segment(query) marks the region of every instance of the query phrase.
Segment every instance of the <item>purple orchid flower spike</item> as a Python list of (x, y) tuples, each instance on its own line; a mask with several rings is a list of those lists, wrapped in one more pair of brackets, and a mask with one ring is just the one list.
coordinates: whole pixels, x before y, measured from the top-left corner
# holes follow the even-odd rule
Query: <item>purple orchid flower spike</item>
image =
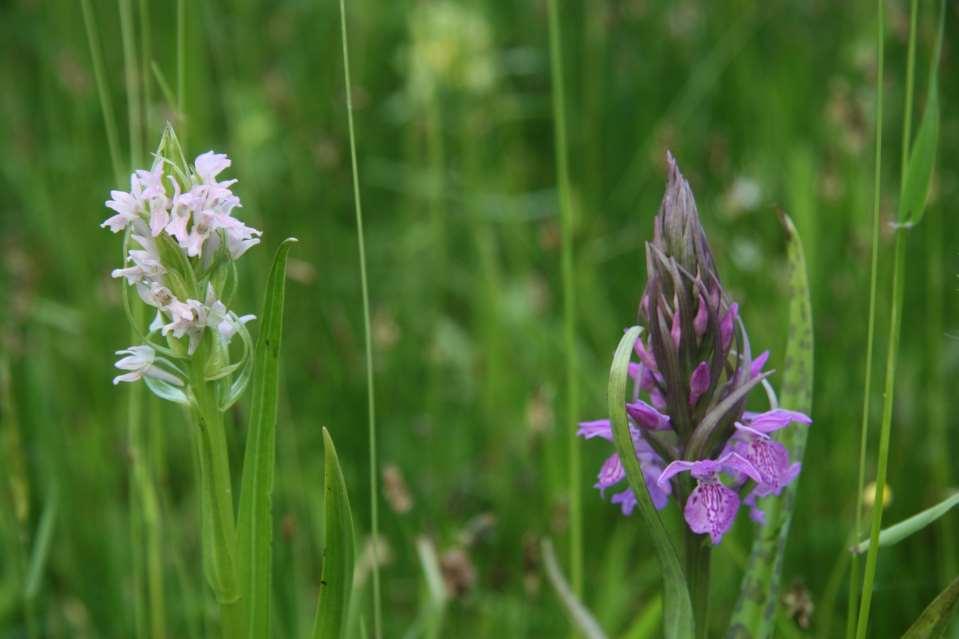
[[(631, 433), (637, 457), (644, 475), (645, 482), (654, 506), (660, 510), (667, 505), (672, 488), (667, 484), (664, 488), (658, 482), (664, 464), (661, 458), (642, 437), (640, 431), (630, 425)], [(620, 483), (625, 479), (625, 471), (618, 453), (614, 453), (606, 459), (601, 467), (594, 487), (600, 490), (602, 496), (606, 489)], [(613, 438), (612, 427), (610, 420), (597, 420), (581, 423), (577, 434), (585, 439), (601, 438), (611, 442)], [(636, 506), (636, 497), (630, 488), (613, 495), (611, 502), (619, 504), (624, 515), (630, 515)]]
[(731, 527), (740, 507), (740, 499), (737, 492), (723, 484), (718, 476), (723, 472), (731, 472), (742, 473), (759, 482), (760, 474), (751, 463), (737, 453), (728, 453), (717, 460), (675, 461), (669, 464), (660, 475), (658, 480), (659, 486), (667, 485), (671, 478), (681, 472), (690, 472), (698, 484), (689, 495), (684, 508), (684, 517), (691, 530), (698, 534), (709, 534), (712, 544), (718, 544)]
[[(635, 355), (627, 371), (634, 385), (625, 405), (629, 428), (649, 492), (656, 507), (662, 509), (673, 492), (672, 477), (688, 470), (697, 483), (683, 503), (684, 516), (691, 534), (708, 534), (713, 545), (719, 542), (730, 528), (742, 504), (749, 506), (753, 520), (763, 523), (763, 513), (757, 506), (758, 498), (777, 494), (798, 476), (801, 465), (790, 460), (787, 448), (770, 435), (794, 423), (808, 425), (812, 421), (804, 414), (779, 408), (759, 413), (744, 412), (751, 392), (772, 373), (764, 370), (770, 355), (767, 350), (753, 357), (741, 309), (722, 284), (689, 184), (680, 172), (674, 156), (667, 154), (667, 183), (661, 206), (654, 220), (652, 240), (646, 243), (646, 281), (635, 320), (643, 331), (633, 344)], [(602, 492), (625, 481), (622, 459), (613, 454), (602, 466), (595, 486)], [(578, 434), (582, 437), (614, 440), (609, 420), (581, 423)], [(629, 487), (610, 498), (628, 515), (636, 508), (637, 496)]]

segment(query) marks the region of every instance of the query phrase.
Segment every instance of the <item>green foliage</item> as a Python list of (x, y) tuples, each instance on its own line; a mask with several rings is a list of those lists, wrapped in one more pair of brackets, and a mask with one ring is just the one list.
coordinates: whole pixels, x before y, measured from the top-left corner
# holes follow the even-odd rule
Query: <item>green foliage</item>
[[(762, 498), (757, 505), (765, 512), (765, 524), (758, 529), (744, 575), (736, 608), (733, 614), (728, 637), (772, 637), (776, 618), (785, 549), (790, 530), (799, 482), (794, 482), (785, 488), (781, 496)], [(791, 219), (783, 213), (781, 217), (787, 242), (788, 275), (784, 289), (789, 301), (789, 316), (780, 400), (783, 407), (813, 416), (812, 403), (814, 342), (810, 296), (802, 241)], [(794, 427), (780, 432), (777, 437), (790, 451), (790, 459), (801, 462), (805, 451), (808, 428)]]
[[(878, 541), (880, 547), (892, 545), (922, 530), (946, 514), (959, 503), (959, 493), (950, 496), (939, 503), (898, 523), (880, 531)], [(850, 549), (855, 553), (862, 553), (867, 551), (870, 545), (870, 539), (865, 539)]]
[(541, 547), (545, 571), (550, 583), (564, 607), (573, 625), (588, 639), (606, 639), (605, 634), (595, 619), (577, 597), (570, 585), (563, 576), (557, 560), (552, 543), (548, 540), (543, 540)]
[(613, 428), (615, 446), (624, 466), (629, 486), (636, 495), (640, 514), (649, 533), (662, 574), (663, 584), (663, 624), (664, 634), (667, 639), (687, 639), (693, 636), (694, 623), (692, 606), (685, 576), (674, 544), (651, 500), (630, 433), (625, 407), (627, 396), (628, 367), (635, 343), (642, 331), (641, 327), (634, 326), (625, 333), (615, 352), (609, 375), (608, 398), (608, 409)]
[(903, 635), (901, 639), (939, 639), (945, 636), (951, 622), (954, 617), (959, 606), (959, 578), (956, 578), (935, 598)]
[[(740, 306), (754, 352), (772, 349), (770, 382), (780, 391), (787, 321), (777, 203), (793, 213), (806, 250), (816, 343), (815, 411), (782, 569), (783, 592), (804, 591), (816, 607), (807, 630), (783, 606), (780, 625), (827, 639), (842, 635), (853, 513), (867, 323), (875, 69), (871, 54), (875, 1), (774, 3), (746, 0), (560, 3), (567, 114), (581, 414), (568, 416), (561, 252), (546, 3), (447, 0), (377, 3), (348, 3), (356, 132), (367, 226), (367, 259), (381, 459), (401, 472), (412, 504), (401, 513), (382, 502), (383, 637), (413, 635), (426, 602), (416, 539), (431, 538), (441, 568), (451, 549), (470, 557), (473, 579), (459, 592), (448, 591), (442, 632), (466, 639), (567, 637), (571, 623), (544, 578), (536, 540), (549, 536), (569, 577), (569, 422), (606, 417), (605, 394), (612, 348), (637, 307), (644, 277), (643, 248), (662, 194), (664, 150), (673, 150), (692, 184), (723, 280)], [(10, 363), (0, 425), (0, 636), (28, 637), (31, 617), (38, 637), (136, 639), (133, 578), (129, 477), (134, 471), (127, 428), (127, 392), (111, 386), (113, 352), (131, 344), (112, 268), (118, 267), (119, 238), (99, 227), (110, 188), (128, 187), (127, 95), (117, 2), (0, 2), (0, 299), (0, 360)], [(362, 299), (359, 278), (337, 2), (185, 2), (183, 78), (178, 72), (176, 3), (133, 1), (134, 25), (150, 29), (141, 94), (149, 152), (169, 119), (192, 155), (207, 150), (229, 153), (243, 207), (235, 214), (265, 233), (239, 264), (234, 308), (259, 313), (276, 243), (291, 234), (301, 240), (289, 261), (275, 452), (272, 632), (277, 638), (310, 636), (323, 566), (323, 424), (331, 424), (354, 511), (358, 559), (350, 639), (372, 626), (368, 543), (371, 497)], [(888, 479), (893, 495), (885, 516), (895, 523), (940, 500), (959, 480), (950, 452), (959, 449), (956, 429), (959, 296), (955, 291), (959, 149), (954, 14), (948, 7), (939, 77), (940, 141), (924, 219), (907, 241), (916, 266), (905, 273), (903, 327)], [(215, 596), (204, 581), (193, 443), (180, 406), (144, 400), (140, 457), (157, 490), (159, 591), (165, 598), (166, 636), (200, 639), (217, 633)], [(591, 486), (610, 446), (581, 441), (584, 601), (610, 636), (653, 636), (662, 583), (650, 536), (638, 512), (626, 518)], [(880, 550), (869, 636), (898, 637), (959, 571), (956, 508), (921, 533)], [(713, 555), (711, 635), (729, 624), (756, 526), (743, 514)], [(885, 335), (891, 244), (885, 220), (896, 219), (899, 126), (887, 138), (880, 214), (877, 329)], [(889, 7), (886, 127), (902, 119), (908, 1), (892, 0)], [(33, 542), (52, 485), (60, 486), (57, 523), (30, 615), (21, 600)], [(915, 128), (919, 133), (939, 5), (919, 2)], [(233, 478), (240, 478), (250, 406), (249, 391), (224, 415)], [(463, 20), (437, 35), (412, 22), (439, 3)], [(430, 62), (432, 91), (413, 95), (410, 47)], [(866, 479), (872, 481), (881, 389), (874, 383)], [(93, 67), (84, 8), (96, 30), (100, 72)], [(678, 540), (682, 513), (672, 505), (661, 516)], [(487, 33), (477, 49), (449, 33)], [(481, 67), (479, 82), (456, 73)], [(932, 427), (933, 406), (942, 413), (942, 429)], [(175, 107), (182, 82), (185, 112)]]
[(925, 213), (927, 196), (932, 179), (940, 136), (939, 69), (945, 19), (946, 1), (942, 0), (938, 25), (938, 35), (930, 66), (926, 104), (915, 141), (912, 145), (904, 175), (901, 198), (899, 205), (899, 222), (905, 225), (912, 226), (920, 222)]
[(286, 266), (288, 253), (295, 239), (289, 238), (279, 245), (268, 277), (259, 333), (256, 343), (251, 391), (249, 427), (247, 431), (238, 516), (237, 554), (241, 596), (247, 620), (246, 626), (252, 639), (269, 639), (270, 631), (272, 594), (273, 495), (275, 471), (277, 414), (279, 377), (279, 359), (282, 337), (286, 282)]
[(315, 621), (312, 635), (314, 639), (339, 639), (346, 636), (347, 616), (353, 591), (354, 555), (354, 532), (348, 492), (334, 444), (328, 430), (324, 427), (324, 482), (325, 536), (323, 555), (323, 570)]

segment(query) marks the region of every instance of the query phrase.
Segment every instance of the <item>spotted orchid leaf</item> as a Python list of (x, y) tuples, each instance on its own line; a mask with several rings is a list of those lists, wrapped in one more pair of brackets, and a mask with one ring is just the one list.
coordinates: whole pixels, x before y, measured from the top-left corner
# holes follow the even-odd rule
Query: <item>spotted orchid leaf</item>
[(936, 597), (902, 636), (902, 639), (940, 639), (945, 636), (952, 620), (959, 609), (959, 578), (956, 578)]
[[(727, 635), (728, 639), (750, 638), (755, 639), (772, 636), (781, 577), (782, 559), (790, 527), (798, 483), (794, 482), (786, 487), (780, 496), (760, 499), (759, 506), (765, 513), (765, 524), (759, 528), (742, 582), (740, 593)], [(811, 306), (803, 248), (798, 232), (788, 216), (781, 213), (781, 220), (785, 229), (787, 242), (789, 313), (788, 336), (782, 373), (781, 403), (805, 414), (810, 414), (812, 399), (813, 367), (813, 329), (811, 315)], [(790, 428), (779, 431), (776, 436), (791, 452), (791, 458), (798, 462), (802, 460), (808, 432), (807, 428)]]

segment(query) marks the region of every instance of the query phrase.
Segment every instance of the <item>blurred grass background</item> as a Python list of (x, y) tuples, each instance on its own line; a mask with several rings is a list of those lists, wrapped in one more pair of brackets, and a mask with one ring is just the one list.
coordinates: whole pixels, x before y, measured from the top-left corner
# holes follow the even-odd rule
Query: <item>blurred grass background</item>
[[(563, 547), (567, 536), (566, 453), (571, 417), (563, 414), (562, 307), (545, 2), (355, 0), (349, 3), (356, 121), (367, 224), (383, 494), (385, 636), (422, 636), (430, 608), (416, 539), (432, 539), (451, 596), (441, 637), (544, 637), (564, 634), (566, 619), (542, 575), (537, 540), (550, 535)], [(780, 635), (838, 637), (845, 612), (845, 552), (854, 508), (866, 323), (874, 84), (873, 3), (612, 0), (565, 5), (563, 17), (576, 222), (575, 247), (583, 419), (603, 417), (608, 362), (623, 328), (631, 324), (644, 280), (643, 246), (662, 193), (664, 149), (672, 148), (692, 185), (725, 282), (740, 303), (754, 349), (772, 348), (775, 368), (784, 343), (784, 242), (773, 209), (781, 205), (796, 218), (808, 254), (816, 332), (814, 419), (783, 578), (791, 602), (809, 599), (816, 606), (808, 620), (784, 603)], [(197, 637), (214, 622), (215, 608), (199, 568), (198, 509), (186, 421), (175, 408), (146, 399), (142, 449), (157, 493), (156, 509), (134, 490), (126, 417), (128, 389), (111, 387), (113, 351), (129, 345), (117, 284), (108, 274), (121, 260), (120, 241), (99, 227), (114, 180), (79, 2), (12, 0), (0, 3), (0, 525), (0, 637), (128, 637), (155, 622), (159, 591), (168, 636)], [(303, 637), (310, 627), (321, 563), (322, 425), (330, 427), (344, 464), (362, 547), (369, 513), (362, 323), (336, 2), (204, 0), (188, 3), (185, 118), (178, 118), (153, 77), (145, 149), (154, 148), (162, 122), (173, 120), (192, 155), (211, 148), (231, 154), (244, 219), (264, 231), (264, 242), (243, 261), (240, 312), (257, 312), (272, 248), (285, 236), (299, 237), (289, 275), (276, 490), (276, 637)], [(952, 205), (959, 196), (956, 57), (957, 5), (950, 4), (941, 76), (944, 116), (937, 175), (927, 219), (912, 234), (886, 521), (891, 523), (941, 500), (956, 483), (956, 400), (959, 246)], [(608, 449), (584, 445), (586, 602), (613, 636), (643, 637), (656, 623), (658, 576), (638, 518), (625, 519), (589, 487)], [(957, 513), (881, 554), (871, 636), (898, 636), (957, 570)], [(905, 2), (888, 2), (885, 215), (895, 212), (907, 18)], [(92, 2), (112, 106), (118, 114), (124, 172), (130, 169), (119, 17), (114, 2)], [(734, 600), (753, 525), (744, 516), (714, 557), (714, 634), (720, 634)], [(147, 5), (152, 56), (161, 76), (176, 90), (176, 16), (174, 2)], [(920, 113), (936, 11), (921, 2), (917, 88)], [(241, 457), (243, 405), (234, 411), (233, 460)], [(888, 295), (888, 237), (883, 237), (880, 309)], [(877, 368), (884, 360), (885, 318), (880, 314)]]

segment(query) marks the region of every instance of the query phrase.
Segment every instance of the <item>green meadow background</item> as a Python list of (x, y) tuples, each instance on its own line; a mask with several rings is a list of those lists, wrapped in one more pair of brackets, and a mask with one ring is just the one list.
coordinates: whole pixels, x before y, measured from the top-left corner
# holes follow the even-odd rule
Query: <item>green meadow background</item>
[[(608, 366), (623, 329), (633, 323), (646, 272), (643, 249), (663, 190), (665, 149), (673, 150), (693, 188), (725, 283), (740, 304), (754, 350), (772, 348), (772, 367), (781, 366), (785, 334), (785, 241), (774, 210), (781, 206), (795, 218), (807, 251), (815, 325), (814, 415), (786, 560), (778, 636), (836, 637), (844, 629), (849, 537), (854, 514), (867, 322), (875, 83), (874, 2), (719, 0), (713, 2), (630, 0), (561, 3), (575, 222), (576, 342), (582, 415), (566, 413), (557, 198), (545, 2), (354, 0), (348, 3), (360, 174), (366, 222), (379, 437), (384, 635), (395, 637), (556, 637), (569, 632), (564, 613), (543, 574), (538, 541), (552, 537), (566, 569), (568, 529), (567, 452), (574, 420), (604, 417)], [(5, 0), (0, 15), (0, 637), (202, 637), (215, 627), (216, 607), (200, 569), (198, 502), (187, 421), (175, 407), (147, 397), (141, 424), (127, 425), (130, 387), (112, 387), (114, 352), (130, 344), (118, 283), (108, 275), (121, 261), (121, 241), (100, 226), (110, 188), (127, 188), (112, 168), (81, 4), (62, 0)], [(369, 479), (362, 316), (337, 2), (188, 1), (184, 113), (166, 99), (177, 91), (176, 9), (172, 0), (133, 1), (137, 57), (142, 57), (141, 7), (147, 7), (151, 72), (144, 100), (148, 127), (140, 146), (130, 143), (118, 4), (96, 0), (92, 4), (110, 106), (117, 116), (122, 173), (145, 164), (165, 121), (173, 121), (191, 156), (211, 148), (231, 155), (243, 220), (264, 231), (263, 242), (242, 260), (238, 313), (257, 312), (273, 249), (285, 236), (299, 237), (290, 263), (283, 349), (275, 501), (275, 637), (305, 637), (311, 627), (322, 557), (322, 425), (336, 441), (353, 504), (358, 543), (356, 637), (370, 627)], [(959, 234), (954, 219), (959, 187), (959, 86), (955, 50), (959, 5), (949, 3), (941, 74), (942, 136), (928, 215), (909, 236), (905, 308), (885, 521), (889, 524), (944, 498), (956, 485), (959, 342)], [(625, 518), (590, 487), (609, 447), (593, 440), (582, 445), (586, 603), (615, 637), (656, 636), (660, 579), (639, 517)], [(923, 532), (880, 553), (871, 636), (897, 637), (959, 569), (959, 514), (954, 512)], [(888, 1), (883, 218), (895, 214), (907, 30), (907, 2)], [(714, 555), (712, 634), (720, 636), (734, 601), (754, 526), (744, 515)], [(920, 2), (916, 114), (923, 104), (938, 3)], [(875, 380), (881, 380), (889, 294), (891, 242), (883, 227)], [(422, 559), (434, 547), (450, 591), (443, 620), (427, 586)], [(241, 458), (246, 405), (241, 402), (228, 420), (234, 465)], [(138, 440), (153, 492), (132, 476), (131, 437)], [(880, 383), (874, 381), (872, 434), (878, 434)], [(810, 615), (792, 614), (805, 597), (815, 606)]]

